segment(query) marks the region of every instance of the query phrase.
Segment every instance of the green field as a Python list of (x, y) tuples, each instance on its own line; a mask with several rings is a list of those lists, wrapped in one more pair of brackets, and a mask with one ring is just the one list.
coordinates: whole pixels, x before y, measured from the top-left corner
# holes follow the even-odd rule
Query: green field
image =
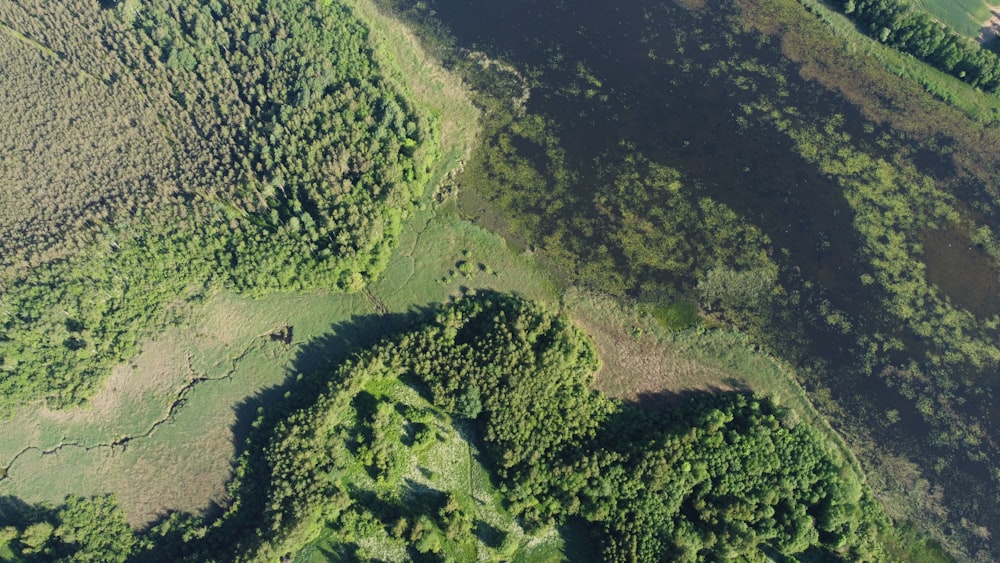
[(950, 27), (963, 34), (973, 38), (978, 37), (983, 26), (991, 17), (994, 9), (1000, 4), (996, 2), (981, 0), (917, 0), (917, 3)]

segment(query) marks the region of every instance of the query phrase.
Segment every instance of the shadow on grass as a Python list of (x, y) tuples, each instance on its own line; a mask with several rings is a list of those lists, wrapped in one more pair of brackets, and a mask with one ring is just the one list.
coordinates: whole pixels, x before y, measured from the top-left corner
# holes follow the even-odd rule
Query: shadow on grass
[[(373, 346), (385, 338), (390, 337), (427, 320), (434, 310), (431, 306), (412, 310), (408, 313), (380, 315), (357, 315), (346, 321), (332, 324), (328, 332), (303, 344), (288, 370), (289, 374), (280, 385), (268, 388), (245, 400), (236, 407), (236, 422), (231, 429), (239, 454), (244, 450), (248, 439), (252, 439), (255, 421), (266, 413), (268, 419), (282, 418), (291, 412), (309, 405), (314, 401), (339, 366), (353, 354)], [(262, 429), (271, 426), (260, 424)], [(268, 435), (266, 430), (260, 434)]]
[(602, 547), (601, 536), (602, 532), (597, 525), (591, 523), (580, 517), (575, 516), (567, 518), (564, 524), (558, 528), (564, 542), (563, 555), (567, 561), (586, 563), (602, 561)]
[(733, 378), (726, 378), (721, 383), (725, 386), (710, 385), (705, 388), (676, 391), (665, 390), (640, 393), (637, 398), (626, 403), (630, 406), (646, 411), (662, 411), (683, 405), (697, 397), (733, 392), (752, 393), (752, 389), (743, 381)]
[(0, 529), (9, 526), (22, 527), (26, 524), (46, 519), (54, 514), (54, 511), (40, 505), (27, 503), (19, 498), (12, 496), (0, 496)]

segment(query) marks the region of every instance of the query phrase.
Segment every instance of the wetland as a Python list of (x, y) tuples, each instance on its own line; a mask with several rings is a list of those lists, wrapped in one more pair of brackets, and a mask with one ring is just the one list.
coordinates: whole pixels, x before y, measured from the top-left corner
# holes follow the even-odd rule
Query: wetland
[[(66, 557), (129, 560), (580, 559), (574, 539), (587, 535), (604, 559), (825, 558), (938, 561), (999, 559), (1000, 433), (996, 429), (1000, 326), (999, 103), (994, 96), (909, 59), (861, 33), (836, 7), (811, 0), (546, 1), (350, 0), (329, 3), (168, 0), (42, 4), (19, 0), (0, 4), (13, 85), (0, 171), (2, 210), (12, 216), (0, 258), (0, 426), (10, 437), (0, 451), (0, 560), (27, 561)], [(107, 145), (124, 159), (81, 162), (88, 124), (115, 137)], [(30, 65), (45, 67), (55, 100), (46, 103)], [(20, 150), (38, 142), (32, 128), (56, 133), (47, 152)], [(60, 165), (22, 185), (19, 177), (55, 157)], [(155, 140), (140, 152), (116, 149), (141, 133)], [(71, 84), (108, 101), (96, 112)], [(79, 207), (57, 204), (79, 182)], [(142, 177), (142, 196), (126, 196), (135, 177)], [(17, 107), (38, 108), (19, 122)]]
[[(917, 521), (972, 559), (991, 560), (990, 523), (997, 521), (997, 498), (998, 436), (992, 428), (997, 359), (998, 278), (993, 240), (999, 224), (990, 203), (995, 162), (980, 160), (983, 152), (949, 134), (962, 126), (986, 146), (996, 146), (995, 135), (959, 118), (945, 131), (893, 126), (914, 116), (891, 87), (877, 96), (858, 96), (851, 77), (814, 79), (816, 58), (793, 50), (796, 28), (812, 16), (797, 3), (719, 2), (703, 7), (667, 2), (602, 3), (520, 1), (490, 4), (438, 0), (415, 5), (397, 1), (394, 7), (435, 37), (446, 37), (452, 65), (464, 70), (486, 109), (484, 142), (474, 153), (460, 184), (459, 201), (465, 214), (533, 249), (569, 281), (632, 299), (655, 309), (694, 297), (705, 312), (741, 326), (768, 350), (795, 365), (812, 398), (857, 451), (895, 517)], [(520, 83), (507, 75), (485, 76), (462, 61), (471, 53), (511, 63), (531, 89), (526, 104), (511, 104)], [(762, 23), (771, 9), (800, 18), (768, 31)], [(915, 481), (928, 484), (927, 495), (909, 492)], [(844, 53), (845, 65), (858, 64)]]

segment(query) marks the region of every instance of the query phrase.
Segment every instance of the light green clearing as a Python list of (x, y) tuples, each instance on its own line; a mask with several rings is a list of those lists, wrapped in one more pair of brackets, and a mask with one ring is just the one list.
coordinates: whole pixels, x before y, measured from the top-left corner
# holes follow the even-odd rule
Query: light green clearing
[[(478, 461), (479, 451), (469, 437), (470, 428), (466, 425), (458, 425), (411, 388), (397, 381), (372, 381), (367, 390), (380, 396), (381, 400), (413, 407), (419, 412), (435, 413), (438, 439), (431, 448), (408, 448), (409, 459), (405, 464), (409, 469), (399, 480), (415, 492), (421, 489), (453, 494), (461, 506), (475, 507), (474, 520), (486, 524), (502, 536), (496, 545), (489, 545), (480, 538), (476, 540), (475, 553), (443, 553), (447, 560), (497, 561), (502, 560), (537, 560), (537, 554), (547, 554), (559, 559), (564, 548), (562, 539), (557, 530), (551, 528), (528, 534), (503, 507), (501, 493), (492, 485), (489, 471)], [(383, 531), (382, 535), (358, 540), (359, 546), (375, 561), (409, 561), (405, 540), (391, 537)], [(336, 553), (338, 542), (336, 529), (325, 528), (317, 539), (301, 549), (294, 558), (297, 563), (317, 563), (329, 560), (328, 553)], [(350, 482), (361, 490), (375, 494), (380, 485), (357, 463), (339, 478)]]
[(981, 0), (917, 0), (921, 6), (944, 23), (956, 31), (972, 38), (977, 38), (983, 26), (992, 17), (992, 12), (1000, 3)]

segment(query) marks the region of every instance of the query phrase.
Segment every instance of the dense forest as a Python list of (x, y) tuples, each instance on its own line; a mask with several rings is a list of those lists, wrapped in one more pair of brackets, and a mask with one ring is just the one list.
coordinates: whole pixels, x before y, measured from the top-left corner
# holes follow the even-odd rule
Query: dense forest
[[(229, 288), (248, 294), (316, 288), (355, 292), (383, 270), (406, 216), (421, 193), (437, 149), (429, 120), (419, 118), (375, 67), (364, 29), (343, 5), (333, 3), (267, 2), (252, 6), (240, 3), (123, 2), (106, 10), (87, 0), (51, 6), (4, 3), (2, 18), (23, 40), (11, 49), (24, 56), (13, 67), (28, 91), (40, 96), (45, 83), (27, 65), (37, 59), (54, 75), (75, 67), (82, 82), (121, 105), (94, 111), (73, 96), (64, 115), (38, 117), (59, 142), (60, 165), (52, 168), (28, 161), (23, 171), (38, 171), (19, 179), (16, 168), (5, 168), (4, 185), (25, 182), (27, 189), (4, 190), (2, 209), (29, 214), (3, 227), (17, 230), (4, 237), (0, 339), (1, 413), (39, 398), (56, 407), (79, 403), (91, 394), (113, 364), (133, 355), (140, 338), (178, 320), (186, 306), (213, 288)], [(91, 118), (91, 111), (134, 148), (118, 150), (122, 158), (103, 158), (73, 151), (79, 135), (68, 122), (88, 123)], [(32, 120), (17, 121), (24, 128), (5, 132), (16, 145), (32, 145)], [(53, 225), (73, 226), (75, 234), (54, 253)], [(150, 144), (128, 141), (146, 133), (149, 127)], [(68, 205), (61, 194), (62, 185), (73, 194)]]
[(483, 451), (503, 510), (518, 518), (529, 532), (576, 517), (599, 538), (603, 560), (694, 561), (726, 559), (767, 560), (777, 554), (821, 559), (824, 554), (856, 561), (883, 561), (900, 548), (899, 538), (850, 464), (815, 431), (769, 400), (740, 393), (698, 396), (667, 412), (642, 411), (614, 402), (589, 388), (598, 362), (588, 337), (533, 303), (509, 295), (485, 292), (442, 307), (421, 326), (359, 353), (322, 379), (301, 382), (300, 389), (272, 411), (263, 413), (231, 486), (232, 504), (222, 518), (208, 524), (177, 514), (138, 536), (126, 525), (112, 498), (70, 499), (60, 509), (23, 508), (21, 523), (4, 531), (7, 551), (20, 561), (65, 557), (69, 560), (179, 560), (271, 560), (301, 548), (323, 533), (327, 551), (347, 559), (424, 560), (473, 559), (479, 543), (491, 558), (511, 557), (519, 543), (505, 540), (514, 530), (495, 529), (481, 519), (494, 501), (468, 496), (463, 478), (440, 490), (431, 487), (419, 453), (442, 445), (451, 427), (467, 424)]

